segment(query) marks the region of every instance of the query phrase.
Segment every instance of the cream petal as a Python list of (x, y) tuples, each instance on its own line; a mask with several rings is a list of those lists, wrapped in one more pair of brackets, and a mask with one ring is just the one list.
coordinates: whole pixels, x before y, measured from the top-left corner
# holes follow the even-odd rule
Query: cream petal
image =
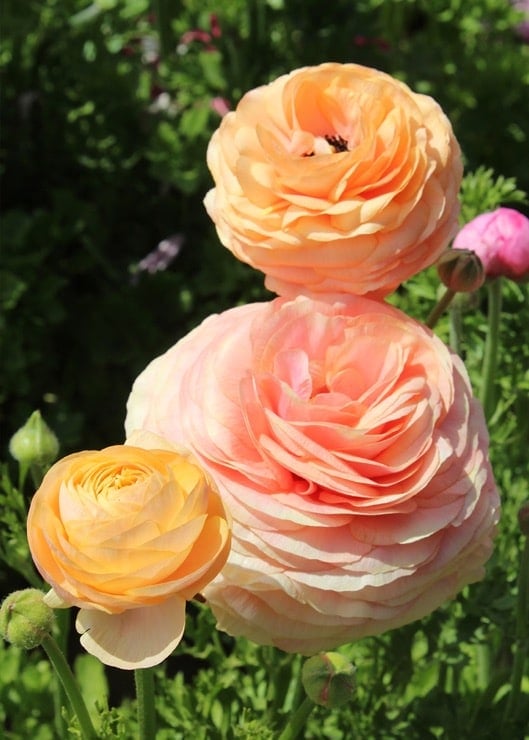
[(67, 608), (72, 605), (61, 598), (59, 594), (52, 588), (47, 593), (43, 598), (43, 602), (48, 606), (53, 609), (63, 608)]
[(128, 670), (152, 667), (159, 664), (175, 649), (182, 637), (185, 625), (185, 600), (176, 596), (158, 605), (145, 608), (131, 609), (120, 614), (112, 615), (93, 610), (81, 609), (76, 620), (76, 629), (81, 635), (81, 643), (86, 650), (107, 665)]

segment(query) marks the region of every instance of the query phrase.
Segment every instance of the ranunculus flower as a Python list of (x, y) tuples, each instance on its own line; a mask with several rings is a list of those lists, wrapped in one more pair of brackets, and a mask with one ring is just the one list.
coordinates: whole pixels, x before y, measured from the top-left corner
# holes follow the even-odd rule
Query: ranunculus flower
[(39, 572), (53, 588), (44, 600), (52, 607), (77, 606), (81, 608), (76, 624), (83, 646), (105, 664), (127, 669), (148, 667), (159, 663), (173, 651), (183, 635), (186, 602), (204, 588), (225, 564), (230, 545), (230, 528), (222, 501), (210, 478), (190, 457), (178, 452), (164, 441), (144, 433), (130, 438), (139, 447), (128, 444), (109, 447), (103, 450), (74, 453), (57, 462), (45, 476), (31, 503), (27, 525), (30, 550)]
[(459, 232), (454, 240), (453, 245), (454, 249), (469, 249), (476, 253), (482, 262), (487, 276), (492, 278), (500, 276), (504, 276), (515, 280), (523, 280), (529, 278), (529, 218), (514, 209), (501, 207), (493, 211), (481, 214), (465, 225)]
[(214, 478), (234, 520), (232, 552), (221, 574), (203, 591), (223, 630), (287, 650), (311, 653), (393, 628), (424, 616), (483, 574), (498, 516), (498, 496), (488, 459), (487, 432), (481, 407), (473, 397), (463, 362), (426, 328), (385, 303), (356, 297), (335, 305), (302, 297), (241, 306), (211, 317), (146, 368), (136, 381), (128, 401), (127, 431), (144, 428), (190, 448)]
[(353, 64), (328, 63), (296, 70), (246, 94), (234, 110), (226, 115), (211, 140), (206, 158), (216, 184), (204, 201), (221, 240), (237, 257), (264, 272), (268, 289), (290, 298), (300, 293), (328, 300), (350, 293), (380, 298), (390, 293), (403, 281), (436, 261), (457, 229), (458, 193), (462, 171), (459, 147), (446, 117), (433, 98), (412, 92), (405, 84), (380, 71)]

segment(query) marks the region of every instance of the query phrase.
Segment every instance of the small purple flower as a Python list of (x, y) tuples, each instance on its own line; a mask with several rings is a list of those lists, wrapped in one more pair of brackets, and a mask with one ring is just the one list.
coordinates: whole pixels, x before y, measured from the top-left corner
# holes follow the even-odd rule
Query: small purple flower
[(159, 242), (155, 249), (150, 252), (139, 262), (131, 268), (132, 275), (134, 280), (140, 272), (147, 272), (151, 274), (165, 270), (179, 254), (185, 240), (183, 234), (174, 234)]

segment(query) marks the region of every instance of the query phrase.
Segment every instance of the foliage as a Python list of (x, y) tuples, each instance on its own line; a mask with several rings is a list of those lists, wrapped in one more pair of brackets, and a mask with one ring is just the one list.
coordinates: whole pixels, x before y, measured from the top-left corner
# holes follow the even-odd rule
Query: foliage
[[(145, 364), (212, 311), (266, 296), (260, 276), (235, 263), (220, 247), (201, 203), (210, 183), (206, 165), (207, 142), (220, 120), (211, 102), (220, 97), (233, 107), (244, 92), (298, 66), (330, 60), (351, 61), (378, 67), (406, 80), (413, 88), (438, 98), (453, 123), (471, 172), (480, 166), (517, 180), (519, 188), (529, 189), (525, 160), (529, 48), (514, 30), (520, 17), (507, 0), (434, 1), (364, 0), (355, 4), (342, 0), (323, 6), (313, 0), (231, 0), (220, 5), (211, 0), (151, 3), (146, 0), (35, 0), (27, 3), (5, 0), (0, 55), (4, 109), (1, 157), (3, 181), (3, 245), (0, 272), (2, 287), (2, 347), (0, 419), (10, 433), (20, 426), (34, 408), (40, 408), (70, 449), (108, 444), (122, 438), (121, 413), (133, 378)], [(165, 272), (134, 272), (133, 268), (164, 239), (175, 233), (185, 237), (182, 251)]]
[[(207, 142), (220, 120), (211, 102), (220, 97), (233, 107), (246, 90), (299, 66), (331, 60), (356, 62), (384, 69), (439, 100), (453, 124), (468, 166), (462, 190), (462, 222), (504, 203), (527, 209), (528, 172), (526, 167), (529, 49), (514, 30), (520, 17), (507, 0), (340, 0), (325, 4), (311, 0), (180, 0), (60, 0), (4, 1), (0, 48), (3, 106), (1, 169), (3, 181), (0, 322), (0, 417), (5, 441), (38, 407), (61, 440), (63, 452), (120, 442), (125, 404), (132, 380), (149, 361), (209, 314), (239, 303), (267, 298), (260, 276), (237, 262), (219, 244), (201, 203), (210, 183), (206, 162)], [(305, 738), (389, 740), (398, 739), (524, 737), (529, 721), (529, 701), (520, 702), (517, 717), (507, 713), (514, 645), (517, 580), (522, 542), (516, 519), (520, 505), (529, 499), (527, 444), (529, 437), (529, 286), (505, 283), (496, 409), (490, 423), (492, 462), (504, 501), (496, 548), (483, 581), (465, 589), (458, 599), (421, 622), (341, 649), (356, 664), (358, 690), (349, 707), (328, 711), (316, 707), (307, 724)], [(158, 740), (173, 738), (273, 738), (300, 700), (300, 659), (216, 633), (209, 611), (194, 603), (185, 640), (165, 667), (157, 670)], [(27, 654), (0, 644), (0, 717), (7, 740), (46, 740), (60, 736), (50, 695), (57, 695), (54, 675), (39, 649)], [(116, 670), (103, 674), (96, 660), (80, 654), (74, 637), (69, 650), (83, 692), (103, 738), (133, 738), (137, 729), (132, 688)], [(31, 489), (17, 480), (11, 461), (0, 474), (0, 548), (2, 592), (41, 583), (29, 560), (24, 521)], [(488, 298), (484, 288), (454, 304), (461, 330), (460, 348), (477, 392), (480, 386)], [(433, 268), (412, 279), (391, 299), (409, 314), (424, 320), (439, 295), (439, 282)], [(152, 273), (137, 267), (163, 238), (182, 234), (184, 246), (167, 269)], [(443, 339), (451, 340), (448, 314), (436, 329)], [(69, 736), (80, 736), (76, 722), (65, 712)], [(529, 677), (523, 678), (524, 698), (529, 694)]]

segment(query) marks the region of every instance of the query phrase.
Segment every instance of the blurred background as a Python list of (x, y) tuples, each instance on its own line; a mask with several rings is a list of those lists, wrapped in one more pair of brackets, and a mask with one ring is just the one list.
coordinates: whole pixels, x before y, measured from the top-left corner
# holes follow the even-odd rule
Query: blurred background
[(1, 21), (0, 63), (2, 110), (0, 165), (2, 181), (0, 282), (0, 417), (3, 449), (11, 435), (37, 407), (62, 441), (62, 454), (81, 448), (97, 448), (122, 441), (126, 400), (133, 380), (144, 366), (210, 313), (267, 296), (261, 275), (241, 264), (221, 246), (201, 201), (212, 184), (206, 165), (206, 145), (223, 116), (247, 90), (298, 67), (327, 61), (354, 62), (382, 69), (438, 100), (451, 120), (463, 150), (467, 172), (483, 165), (529, 189), (527, 146), (529, 111), (529, 28), (518, 5), (505, 0), (336, 0), (330, 4), (314, 0), (157, 0), (4, 0)]

